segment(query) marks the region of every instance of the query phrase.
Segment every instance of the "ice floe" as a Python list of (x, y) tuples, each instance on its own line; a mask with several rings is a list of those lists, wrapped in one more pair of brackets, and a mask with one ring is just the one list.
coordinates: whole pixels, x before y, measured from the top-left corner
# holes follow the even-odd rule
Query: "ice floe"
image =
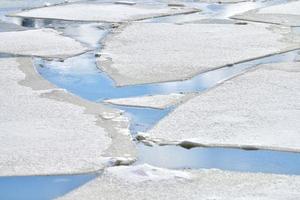
[(274, 24), (278, 24), (290, 26), (300, 26), (300, 1), (292, 1), (290, 2), (271, 6), (249, 11), (244, 13), (233, 16), (232, 18), (237, 19), (252, 21), (268, 23)]
[(142, 107), (146, 107), (160, 109), (165, 109), (165, 108), (179, 104), (185, 101), (195, 95), (196, 94), (187, 94), (171, 93), (173, 94), (165, 95), (159, 95), (143, 96), (124, 98), (114, 99), (110, 99), (103, 101), (106, 103), (110, 103), (110, 104), (127, 106)]
[[(101, 114), (107, 112), (118, 112), (95, 103), (90, 103), (56, 88), (40, 77), (35, 72), (30, 58), (1, 58), (0, 61), (0, 106), (1, 110), (0, 117), (0, 135), (1, 141), (0, 148), (1, 152), (0, 161), (0, 176), (27, 175), (40, 175), (80, 173), (85, 173), (101, 169), (108, 165), (125, 162), (134, 159), (135, 152), (135, 148), (131, 141), (130, 136), (119, 133), (114, 127), (124, 127), (128, 121), (122, 123), (101, 119)], [(119, 146), (123, 149), (117, 149), (113, 146)]]
[(300, 136), (299, 132), (300, 128), (300, 95), (300, 62), (286, 63), (269, 64), (263, 65), (251, 71), (239, 76), (205, 92), (181, 105), (149, 131), (149, 137), (166, 141), (178, 143), (188, 147), (197, 146), (217, 146), (238, 147), (248, 149), (253, 149), (257, 148), (266, 149), (292, 151), (300, 152), (300, 146), (299, 144)]
[(0, 48), (0, 53), (6, 53), (20, 55), (32, 56), (49, 57), (62, 58), (69, 57), (86, 52), (89, 49), (80, 43), (73, 39), (60, 35), (57, 31), (50, 29), (39, 29), (37, 30), (31, 30), (8, 32), (0, 32), (0, 41), (1, 39)]
[(56, 19), (67, 20), (83, 21), (104, 22), (120, 22), (138, 20), (154, 17), (173, 15), (179, 14), (192, 13), (200, 10), (193, 8), (181, 8), (173, 9), (169, 7), (154, 7), (142, 5), (126, 5), (122, 4), (100, 3), (72, 3), (74, 4), (69, 4), (39, 8), (25, 11), (18, 13), (8, 15), (10, 16), (28, 18)]
[(272, 199), (276, 200), (297, 199), (300, 195), (299, 189), (300, 185), (300, 176), (290, 176), (267, 174), (261, 174), (229, 172), (218, 170), (195, 170), (177, 171), (158, 168), (147, 165), (140, 165), (142, 166), (120, 167), (112, 168), (105, 170), (103, 174), (89, 183), (59, 199), (63, 200), (72, 199), (100, 200), (104, 199), (117, 200), (121, 199), (128, 200), (141, 199), (148, 200), (159, 199), (166, 200), (177, 199), (188, 200), (211, 199), (226, 200), (230, 199), (257, 200), (265, 200)]
[(122, 27), (114, 34), (107, 37), (102, 51), (103, 55), (98, 58), (98, 66), (105, 71), (115, 80), (117, 85), (122, 86), (126, 85), (181, 80), (188, 79), (200, 73), (236, 63), (282, 52), (300, 47), (300, 42), (294, 38), (287, 39), (290, 29), (273, 28), (269, 25), (261, 24), (257, 25), (251, 24), (246, 25), (226, 24), (186, 24), (180, 25), (165, 23), (134, 23), (126, 27)]

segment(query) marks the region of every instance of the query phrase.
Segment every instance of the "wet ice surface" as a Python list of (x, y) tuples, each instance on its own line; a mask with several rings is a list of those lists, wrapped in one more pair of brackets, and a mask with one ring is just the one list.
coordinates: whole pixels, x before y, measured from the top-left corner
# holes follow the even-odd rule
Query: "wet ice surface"
[(256, 172), (280, 174), (300, 175), (300, 154), (298, 153), (274, 151), (262, 150), (247, 150), (228, 148), (203, 148), (199, 147), (190, 149), (186, 149), (178, 146), (146, 146), (142, 144), (138, 145), (139, 154), (138, 161), (134, 164), (141, 164), (145, 163), (159, 167), (175, 169), (189, 168), (193, 169), (208, 168), (215, 168), (225, 170), (245, 172)]
[(63, 195), (85, 183), (95, 178), (98, 175), (92, 174), (87, 174), (83, 175), (77, 175), (43, 176), (35, 176), (13, 177), (0, 177), (0, 199), (7, 200), (17, 200), (21, 199), (40, 200), (44, 200), (53, 199)]

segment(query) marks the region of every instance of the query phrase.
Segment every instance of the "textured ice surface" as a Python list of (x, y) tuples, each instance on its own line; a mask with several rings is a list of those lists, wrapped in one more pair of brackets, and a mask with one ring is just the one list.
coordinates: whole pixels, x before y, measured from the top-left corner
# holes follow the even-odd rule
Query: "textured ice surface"
[(114, 167), (108, 168), (107, 167), (106, 172), (112, 176), (122, 179), (125, 181), (133, 182), (135, 183), (149, 181), (159, 181), (178, 178), (189, 179), (190, 177), (188, 173), (183, 172), (174, 170), (170, 170), (162, 168), (154, 167), (147, 164), (130, 166)]
[[(54, 5), (53, 4), (65, 3), (65, 0), (30, 0), (1, 0), (0, 3), (0, 8), (10, 8), (14, 7), (21, 8), (36, 7), (41, 6), (45, 6), (46, 3)], [(79, 0), (68, 0), (68, 2), (74, 2)]]
[(117, 85), (125, 85), (180, 80), (191, 78), (199, 73), (225, 66), (231, 64), (272, 54), (300, 47), (300, 41), (289, 41), (285, 40), (285, 36), (281, 34), (284, 30), (273, 29), (268, 25), (257, 25), (211, 24), (187, 24), (181, 25), (162, 23), (133, 23), (107, 38), (101, 56), (98, 60), (99, 67), (105, 71), (115, 80)]
[[(59, 174), (79, 173), (88, 172), (100, 169), (106, 165), (109, 160), (109, 156), (124, 156), (125, 154), (134, 155), (134, 150), (129, 136), (122, 133), (122, 128), (127, 130), (126, 121), (121, 122), (121, 117), (117, 123), (119, 113), (106, 108), (101, 105), (90, 103), (70, 95), (61, 90), (57, 89), (36, 74), (29, 58), (0, 58), (0, 65), (0, 141), (1, 139), (0, 149), (1, 153), (0, 158), (0, 176), (16, 175)], [(103, 120), (109, 113), (112, 117), (112, 122), (109, 120)], [(110, 127), (118, 128), (119, 132)], [(116, 149), (115, 146), (119, 146), (122, 149)], [(32, 89), (25, 86), (32, 86)]]
[(158, 138), (168, 141), (189, 141), (195, 145), (200, 144), (212, 146), (252, 147), (283, 150), (300, 151), (300, 146), (298, 141), (300, 140), (300, 80), (300, 62), (296, 63), (281, 63), (265, 65), (258, 67), (254, 70), (239, 76), (205, 92), (181, 105), (165, 118), (160, 121), (149, 133), (149, 137)]
[(21, 55), (37, 56), (46, 57), (57, 57), (61, 58), (68, 57), (83, 53), (88, 50), (88, 49), (78, 42), (73, 39), (66, 37), (62, 36), (56, 31), (49, 29), (40, 29), (36, 30), (32, 30), (11, 32), (0, 32), (0, 38), (1, 42), (0, 45), (0, 52), (5, 53)]
[(14, 14), (10, 14), (13, 16), (35, 18), (59, 19), (68, 20), (88, 21), (109, 22), (119, 22), (137, 20), (148, 18), (161, 16), (178, 14), (183, 13), (181, 14), (197, 11), (197, 9), (189, 8), (181, 8), (173, 9), (169, 7), (154, 7), (137, 5), (137, 6), (117, 4), (101, 3), (75, 3), (73, 4), (69, 4), (57, 6), (47, 7), (29, 10)]
[(233, 18), (237, 19), (253, 21), (269, 23), (286, 25), (289, 26), (300, 26), (300, 1), (292, 1), (287, 3), (286, 3), (263, 8), (257, 10), (253, 10), (237, 15), (233, 16)]
[(225, 200), (231, 199), (256, 200), (267, 200), (272, 199), (277, 200), (296, 199), (300, 197), (299, 187), (300, 187), (300, 176), (290, 176), (266, 174), (260, 174), (228, 172), (217, 170), (194, 170), (178, 171), (156, 168), (145, 164), (140, 166), (124, 167), (117, 167), (105, 170), (103, 175), (91, 182), (61, 198), (65, 200), (70, 199), (75, 200), (79, 199), (96, 200), (108, 199), (115, 200), (123, 199), (128, 200), (140, 199), (149, 200), (157, 199), (168, 200), (176, 199), (187, 200), (212, 199)]

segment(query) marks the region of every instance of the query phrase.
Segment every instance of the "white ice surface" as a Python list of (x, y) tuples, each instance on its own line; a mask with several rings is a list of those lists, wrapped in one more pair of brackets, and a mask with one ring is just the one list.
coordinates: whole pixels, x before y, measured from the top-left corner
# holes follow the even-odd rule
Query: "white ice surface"
[(300, 1), (293, 1), (286, 3), (272, 6), (259, 9), (258, 13), (261, 14), (277, 14), (294, 15), (300, 15)]
[(274, 24), (278, 24), (288, 26), (300, 26), (300, 1), (291, 1), (289, 2), (280, 4), (262, 8), (261, 9), (253, 10), (233, 16), (234, 17), (231, 18), (251, 21), (269, 23)]
[(239, 147), (248, 146), (260, 148), (271, 149), (295, 151), (300, 151), (300, 80), (300, 62), (293, 63), (283, 63), (263, 65), (256, 69), (239, 76), (205, 92), (181, 105), (166, 117), (159, 122), (154, 128), (149, 131), (149, 137), (159, 139), (163, 141), (175, 141), (179, 143), (183, 141), (190, 141), (196, 144), (202, 144), (212, 146), (224, 146)]
[[(37, 75), (33, 70), (32, 64), (29, 58), (0, 58), (0, 65), (0, 149), (1, 153), (0, 158), (0, 176), (21, 175), (57, 174), (84, 173), (98, 170), (106, 166), (110, 160), (109, 155), (105, 158), (104, 154), (112, 154), (116, 156), (120, 156), (132, 153), (127, 150), (131, 148), (129, 136), (115, 134), (112, 141), (111, 134), (99, 116), (102, 114), (101, 110), (105, 110), (101, 104), (97, 106), (76, 98), (61, 90), (57, 89)], [(123, 144), (128, 145), (125, 148), (121, 145), (119, 150), (114, 150), (114, 144)], [(107, 120), (104, 122), (112, 129), (114, 125)], [(31, 72), (29, 76), (25, 78), (23, 71)], [(23, 85), (31, 83), (35, 90)], [(103, 123), (103, 127), (99, 126)]]
[(11, 32), (0, 32), (0, 52), (5, 53), (21, 55), (35, 56), (48, 57), (56, 57), (61, 58), (68, 57), (83, 53), (88, 50), (85, 46), (71, 38), (60, 35), (57, 31), (50, 29), (39, 29), (37, 30), (31, 30)]
[(117, 4), (101, 3), (75, 3), (73, 4), (69, 4), (57, 6), (47, 7), (29, 10), (14, 14), (11, 14), (11, 16), (25, 17), (36, 18), (59, 19), (68, 20), (91, 21), (106, 22), (119, 22), (135, 20), (166, 15), (171, 15), (181, 13), (188, 13), (197, 10), (192, 8), (182, 8), (172, 9), (168, 7), (155, 7), (136, 5), (137, 6)]
[(163, 95), (143, 96), (133, 97), (129, 98), (109, 99), (104, 101), (104, 102), (113, 104), (118, 105), (128, 106), (147, 107), (160, 109), (164, 109), (171, 106), (178, 104), (192, 97), (195, 94), (183, 94), (174, 93), (167, 95)]
[(109, 74), (116, 82), (120, 86), (124, 85), (149, 83), (188, 79), (200, 73), (227, 65), (276, 53), (300, 47), (300, 41), (287, 40), (284, 34), (288, 33), (289, 29), (272, 29), (270, 25), (256, 24), (243, 25), (225, 24), (188, 24), (180, 25), (164, 23), (135, 23), (125, 27), (116, 33), (107, 37), (101, 56), (98, 60), (98, 66)]
[(177, 171), (152, 167), (148, 165), (140, 165), (142, 166), (118, 167), (108, 169), (99, 177), (74, 191), (58, 199), (65, 200), (79, 200), (83, 199), (88, 200), (120, 200), (154, 200), (152, 199), (169, 200), (179, 199), (182, 200), (197, 200), (201, 199), (210, 200), (292, 200), (298, 199), (300, 196), (299, 186), (300, 187), (300, 176), (288, 176), (257, 173), (259, 174), (246, 173), (228, 172), (217, 170), (195, 170)]

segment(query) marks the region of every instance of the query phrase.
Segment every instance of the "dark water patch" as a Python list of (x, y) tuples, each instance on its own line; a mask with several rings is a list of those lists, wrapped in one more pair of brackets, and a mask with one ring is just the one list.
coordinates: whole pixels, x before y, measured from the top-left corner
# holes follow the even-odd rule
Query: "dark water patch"
[(295, 175), (300, 175), (300, 153), (285, 152), (265, 150), (248, 150), (229, 148), (217, 148), (199, 147), (190, 149), (186, 149), (179, 146), (172, 145), (164, 146), (146, 146), (140, 143), (138, 146), (138, 153), (139, 151), (138, 161), (134, 164), (141, 164), (145, 163), (159, 167), (175, 169), (199, 169), (203, 168), (208, 169), (217, 168), (217, 169), (234, 171), (245, 172), (254, 172)]
[(94, 174), (87, 174), (83, 175), (72, 175), (38, 176), (24, 176), (0, 177), (0, 200), (18, 200), (22, 199), (27, 200), (48, 200), (56, 198), (65, 194), (78, 187), (95, 178), (97, 176)]

